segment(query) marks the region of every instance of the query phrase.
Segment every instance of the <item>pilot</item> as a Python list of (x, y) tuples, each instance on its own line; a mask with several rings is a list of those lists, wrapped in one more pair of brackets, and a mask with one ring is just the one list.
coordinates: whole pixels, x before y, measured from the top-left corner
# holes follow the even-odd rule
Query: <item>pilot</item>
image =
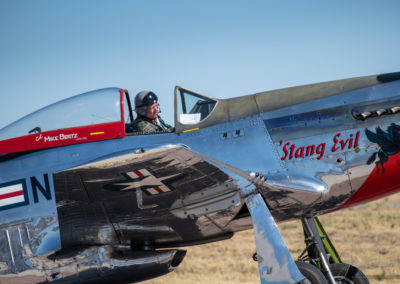
[(155, 132), (172, 132), (174, 128), (165, 123), (158, 114), (160, 111), (157, 96), (153, 92), (149, 91), (142, 91), (137, 94), (135, 98), (135, 110), (138, 116), (133, 123), (133, 131), (138, 132), (152, 133)]

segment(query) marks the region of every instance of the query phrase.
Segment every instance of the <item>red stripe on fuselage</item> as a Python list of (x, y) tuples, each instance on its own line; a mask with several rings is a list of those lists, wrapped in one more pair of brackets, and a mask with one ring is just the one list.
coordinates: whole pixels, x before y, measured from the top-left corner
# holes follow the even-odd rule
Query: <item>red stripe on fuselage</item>
[(336, 209), (341, 209), (364, 203), (395, 193), (400, 191), (400, 154), (395, 154), (397, 155), (390, 156), (388, 161), (383, 164), (385, 171), (383, 174), (381, 165), (379, 163), (379, 172), (377, 172), (377, 167), (375, 167), (366, 180), (363, 184), (354, 195), (350, 197), (347, 201)]
[(0, 200), (6, 199), (9, 198), (23, 195), (23, 190), (19, 191), (17, 191), (1, 195), (0, 196)]
[[(47, 131), (9, 139), (0, 141), (0, 154), (5, 154), (26, 151), (43, 149), (86, 143), (104, 140), (121, 138), (125, 137), (125, 126), (123, 121), (115, 122), (102, 124), (55, 130)], [(91, 133), (98, 133), (101, 132), (105, 133), (101, 135), (91, 135)]]

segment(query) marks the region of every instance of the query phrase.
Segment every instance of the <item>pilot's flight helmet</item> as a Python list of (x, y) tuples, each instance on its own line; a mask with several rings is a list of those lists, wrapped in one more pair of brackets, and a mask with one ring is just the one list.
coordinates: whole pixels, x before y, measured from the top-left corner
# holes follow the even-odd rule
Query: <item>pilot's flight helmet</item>
[(144, 116), (146, 115), (147, 107), (148, 106), (152, 105), (159, 100), (158, 99), (158, 98), (153, 92), (149, 91), (142, 91), (138, 93), (135, 98), (135, 111), (136, 111), (138, 115)]

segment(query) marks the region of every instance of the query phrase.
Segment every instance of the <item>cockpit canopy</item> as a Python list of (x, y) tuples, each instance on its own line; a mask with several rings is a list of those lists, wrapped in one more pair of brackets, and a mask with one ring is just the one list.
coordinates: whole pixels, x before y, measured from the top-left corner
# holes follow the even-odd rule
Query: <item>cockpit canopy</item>
[(73, 128), (77, 127), (109, 123), (121, 121), (121, 110), (120, 89), (116, 88), (107, 88), (86, 93), (71, 97), (67, 99), (54, 103), (28, 115), (20, 119), (0, 130), (0, 140), (4, 140), (36, 133), (45, 132), (52, 130)]
[[(47, 106), (20, 119), (0, 130), (0, 154), (4, 154), (42, 149), (103, 140), (121, 138), (127, 135), (142, 135), (147, 133), (138, 133), (132, 132), (129, 126), (133, 121), (133, 113), (128, 91), (117, 88), (106, 88), (74, 96)], [(204, 122), (209, 118), (219, 101), (180, 87), (175, 87), (175, 120), (176, 132), (185, 132), (185, 130), (205, 125)]]
[[(129, 101), (129, 96), (126, 91), (116, 88), (106, 88), (78, 95), (58, 102), (43, 108), (20, 119), (0, 130), (0, 154), (41, 149), (102, 140), (119, 138), (125, 136), (124, 101)], [(126, 111), (128, 121), (131, 113), (128, 109)], [(127, 103), (128, 108), (130, 104)]]

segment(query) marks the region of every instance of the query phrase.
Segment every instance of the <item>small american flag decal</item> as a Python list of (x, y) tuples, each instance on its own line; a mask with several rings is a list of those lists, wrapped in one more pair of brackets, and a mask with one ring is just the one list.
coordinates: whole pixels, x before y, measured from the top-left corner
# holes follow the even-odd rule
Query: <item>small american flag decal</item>
[(4, 210), (13, 208), (21, 206), (28, 205), (29, 203), (26, 187), (26, 183), (25, 179), (20, 179), (22, 180), (18, 180), (1, 184), (0, 185), (0, 210)]
[(124, 180), (105, 185), (104, 188), (108, 190), (118, 191), (122, 191), (141, 190), (147, 194), (151, 196), (164, 193), (170, 192), (173, 190), (167, 186), (164, 182), (166, 180), (177, 176), (180, 174), (175, 174), (161, 177), (157, 178), (147, 169), (140, 169), (127, 172), (121, 173), (124, 178)]
[[(147, 177), (143, 182), (142, 180), (142, 185), (147, 185), (147, 188), (143, 189), (149, 194), (154, 195), (171, 191), (168, 187), (164, 185), (159, 181), (145, 169), (141, 169), (143, 170), (135, 170), (131, 173), (127, 173), (130, 177), (135, 178)], [(155, 185), (156, 186), (151, 186), (151, 185)]]

